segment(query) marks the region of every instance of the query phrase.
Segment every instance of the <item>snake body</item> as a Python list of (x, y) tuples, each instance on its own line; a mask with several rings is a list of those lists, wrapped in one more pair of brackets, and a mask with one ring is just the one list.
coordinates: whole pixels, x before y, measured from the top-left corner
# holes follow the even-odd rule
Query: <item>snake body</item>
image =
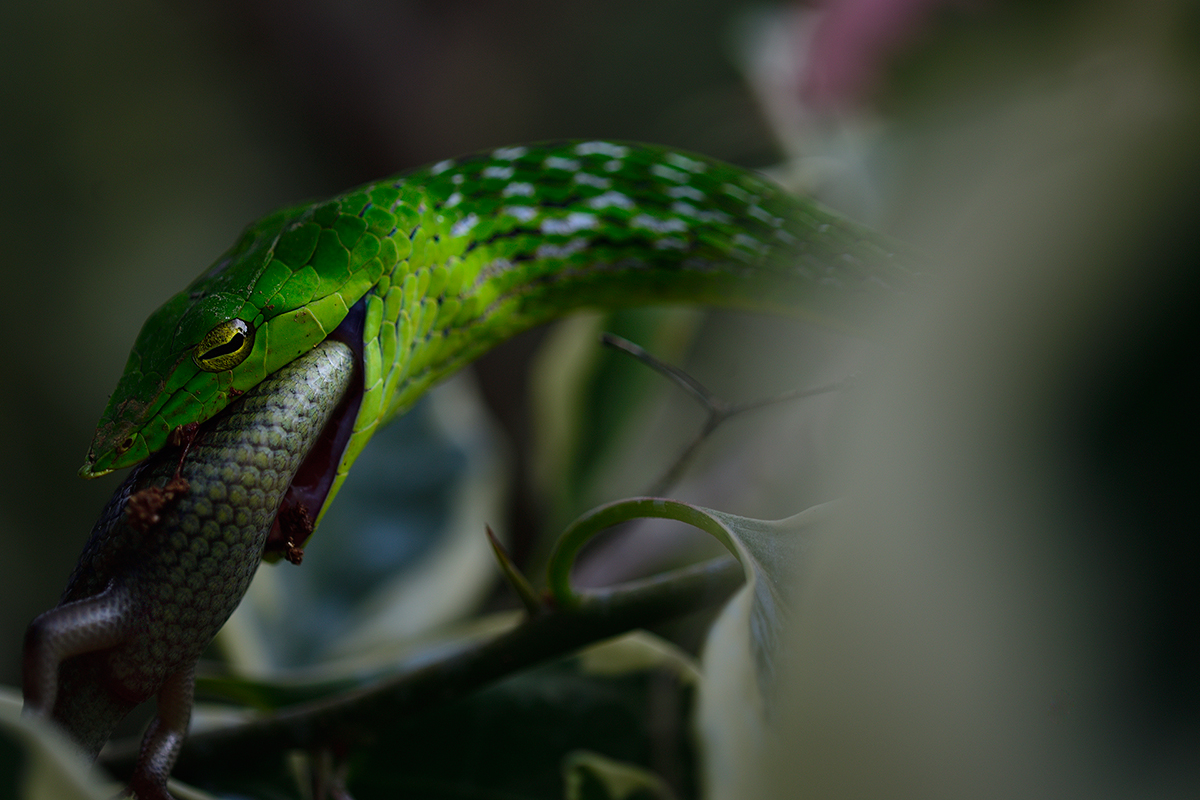
[[(90, 477), (151, 459), (109, 502), (60, 606), (31, 626), (26, 655), (27, 707), (53, 713), (93, 755), (128, 706), (158, 692), (159, 716), (148, 733), (135, 782), (146, 796), (166, 797), (165, 780), (186, 727), (193, 663), (239, 600), (261, 557), (303, 544), (374, 430), (412, 405), (430, 385), (514, 334), (578, 308), (686, 301), (802, 314), (843, 328), (855, 325), (856, 296), (892, 296), (913, 278), (893, 242), (808, 200), (794, 197), (750, 172), (708, 158), (653, 146), (579, 141), (499, 149), (448, 161), (356, 188), (329, 200), (284, 209), (249, 227), (230, 251), (148, 318), (101, 420), (81, 474)], [(271, 434), (300, 443), (279, 451), (278, 480), (253, 505), (227, 499), (257, 466), (230, 462), (224, 439), (258, 435), (262, 422), (246, 415), (279, 397), (306, 433)], [(145, 486), (164, 487), (179, 458), (164, 446), (201, 423), (200, 434), (178, 468), (192, 488), (147, 531), (133, 530), (120, 515)], [(305, 378), (332, 352), (340, 365), (335, 382)], [(137, 605), (126, 595), (114, 606), (112, 586), (136, 585)], [(236, 547), (224, 542), (231, 525), (239, 530)]]
[[(362, 303), (363, 397), (327, 497), (332, 499), (357, 455), (379, 425), (408, 408), (430, 385), (516, 333), (582, 306), (606, 308), (652, 302), (687, 301), (802, 313), (833, 324), (847, 324), (848, 294), (904, 288), (910, 277), (892, 242), (806, 199), (794, 197), (746, 170), (705, 158), (657, 147), (592, 141), (505, 148), (452, 160), (357, 188), (324, 202), (284, 209), (251, 226), (229, 252), (147, 320), (98, 428), (81, 474), (92, 476), (136, 463), (163, 446), (174, 428), (209, 418), (243, 391), (328, 336)], [(206, 372), (192, 355), (204, 338), (236, 318), (250, 330), (243, 359), (230, 368)]]

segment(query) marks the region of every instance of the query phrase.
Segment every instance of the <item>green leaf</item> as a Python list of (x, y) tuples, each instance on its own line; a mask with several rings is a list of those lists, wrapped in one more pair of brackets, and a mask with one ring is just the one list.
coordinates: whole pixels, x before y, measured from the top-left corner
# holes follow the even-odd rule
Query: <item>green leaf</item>
[(665, 499), (637, 498), (597, 507), (571, 524), (560, 537), (548, 565), (548, 585), (556, 601), (565, 608), (576, 607), (589, 601), (588, 593), (577, 593), (570, 585), (569, 574), (577, 552), (592, 536), (612, 525), (643, 517), (674, 519), (694, 526), (714, 536), (739, 560), (747, 581), (725, 608), (710, 632), (703, 659), (704, 677), (698, 705), (698, 729), (702, 745), (706, 791), (715, 796), (736, 797), (728, 788), (744, 776), (745, 764), (755, 763), (755, 752), (770, 743), (769, 706), (775, 691), (775, 674), (791, 598), (808, 549), (839, 504), (827, 503), (778, 521), (755, 520)]
[[(635, 633), (588, 648), (575, 656), (515, 675), (465, 700), (430, 713), (399, 719), (353, 758), (348, 788), (356, 800), (402, 797), (453, 798), (457, 800), (562, 800), (571, 774), (574, 754), (584, 750), (645, 777), (657, 772), (674, 775), (682, 798), (696, 794), (691, 712), (698, 674), (693, 660), (668, 643), (645, 633)], [(605, 775), (602, 786), (615, 780), (616, 770), (588, 769), (591, 776)], [(601, 797), (660, 798), (670, 794), (597, 795)], [(654, 785), (665, 786), (662, 777)]]
[(755, 520), (676, 501), (656, 498), (634, 498), (600, 506), (579, 518), (566, 529), (557, 542), (548, 567), (548, 585), (555, 599), (562, 607), (575, 607), (586, 600), (586, 593), (577, 593), (570, 585), (570, 571), (578, 551), (591, 537), (610, 526), (640, 518), (672, 519), (692, 525), (714, 536), (738, 559), (744, 569), (747, 583), (731, 603), (738, 605), (747, 634), (748, 650), (756, 668), (759, 693), (766, 694), (773, 682), (774, 662), (785, 617), (790, 587), (814, 535), (835, 507), (835, 502), (819, 505), (791, 517), (775, 521)]
[[(793, 516), (777, 521), (764, 521), (712, 511), (707, 511), (730, 531), (735, 554), (746, 571), (747, 584), (730, 602), (727, 608), (741, 607), (743, 616), (740, 621), (746, 626), (758, 677), (759, 689), (768, 694), (775, 681), (775, 665), (781, 631), (788, 615), (794, 586), (807, 552), (837, 506), (837, 501), (813, 507)], [(739, 599), (743, 594), (749, 601)]]
[(117, 793), (118, 786), (102, 781), (73, 745), (49, 723), (40, 719), (30, 719), (21, 717), (21, 699), (16, 690), (0, 686), (0, 796), (24, 800), (107, 800)]
[(775, 733), (771, 727), (782, 632), (787, 623), (806, 552), (839, 505), (835, 502), (817, 506), (773, 524), (716, 513), (734, 532), (748, 576), (746, 585), (731, 599), (711, 628), (703, 650), (704, 682), (698, 699), (697, 730), (702, 750), (705, 793), (708, 797), (737, 798), (742, 787), (753, 784), (753, 765), (760, 763), (761, 753), (775, 744)]
[[(664, 771), (684, 797), (694, 796), (696, 768), (691, 718), (700, 677), (695, 660), (668, 642), (640, 630), (599, 644), (543, 667), (519, 673), (467, 698), (423, 713), (401, 716), (364, 742), (356, 741), (350, 752), (352, 795), (358, 798), (405, 796), (476, 798), (562, 798), (564, 761), (574, 750), (587, 750), (645, 770)], [(259, 798), (282, 797), (289, 779), (274, 756), (243, 765), (223, 766), (210, 763), (199, 772), (183, 774), (210, 791)], [(305, 691), (305, 686), (230, 681), (238, 692), (273, 698)], [(440, 645), (429, 643), (424, 654), (415, 651), (405, 662), (425, 659)], [(199, 727), (214, 719), (201, 707), (193, 717)], [(342, 664), (338, 672), (354, 672), (354, 665)]]
[(638, 766), (613, 760), (594, 752), (581, 750), (570, 753), (564, 762), (565, 800), (671, 800), (674, 796), (661, 777)]

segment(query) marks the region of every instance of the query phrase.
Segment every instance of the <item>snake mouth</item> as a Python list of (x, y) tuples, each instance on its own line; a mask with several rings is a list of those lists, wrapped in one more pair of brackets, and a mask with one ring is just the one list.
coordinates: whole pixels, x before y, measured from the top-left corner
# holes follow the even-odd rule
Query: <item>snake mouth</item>
[(355, 359), (354, 374), (345, 394), (294, 475), (285, 493), (265, 545), (264, 558), (274, 560), (280, 556), (298, 565), (303, 554), (302, 548), (313, 532), (316, 520), (323, 509), (353, 430), (364, 395), (363, 362), (363, 336), (366, 302), (364, 297), (353, 306), (340, 324), (327, 338), (343, 342), (352, 349)]

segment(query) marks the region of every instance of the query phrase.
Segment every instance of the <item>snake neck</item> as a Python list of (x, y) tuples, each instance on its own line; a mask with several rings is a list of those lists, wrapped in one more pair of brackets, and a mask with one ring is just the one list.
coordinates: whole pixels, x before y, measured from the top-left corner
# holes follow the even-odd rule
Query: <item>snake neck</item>
[(693, 302), (806, 315), (836, 325), (844, 322), (847, 295), (895, 293), (911, 278), (901, 258), (875, 234), (812, 202), (789, 194), (752, 173), (727, 164), (658, 147), (592, 141), (505, 148), (453, 160), (364, 186), (307, 210), (305, 217), (337, 232), (348, 252), (350, 269), (371, 273), (365, 301), (363, 402), (330, 495), (331, 500), (354, 459), (378, 426), (409, 407), (430, 385), (516, 333), (583, 307), (611, 308), (656, 303)]

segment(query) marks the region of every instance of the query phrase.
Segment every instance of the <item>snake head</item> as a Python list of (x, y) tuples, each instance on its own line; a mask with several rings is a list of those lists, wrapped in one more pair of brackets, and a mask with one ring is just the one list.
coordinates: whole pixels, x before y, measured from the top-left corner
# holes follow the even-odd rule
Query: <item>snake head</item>
[(362, 228), (350, 248), (345, 242), (356, 226), (347, 224), (335, 201), (321, 206), (304, 206), (275, 213), (247, 229), (235, 246), (187, 287), (150, 315), (136, 340), (123, 373), (100, 420), (80, 475), (90, 478), (139, 463), (165, 446), (174, 429), (193, 423), (203, 423), (277, 369), (318, 344), (345, 318), (349, 306), (366, 292), (381, 270), (363, 269), (369, 259), (360, 259), (354, 270), (352, 255), (361, 255)]

